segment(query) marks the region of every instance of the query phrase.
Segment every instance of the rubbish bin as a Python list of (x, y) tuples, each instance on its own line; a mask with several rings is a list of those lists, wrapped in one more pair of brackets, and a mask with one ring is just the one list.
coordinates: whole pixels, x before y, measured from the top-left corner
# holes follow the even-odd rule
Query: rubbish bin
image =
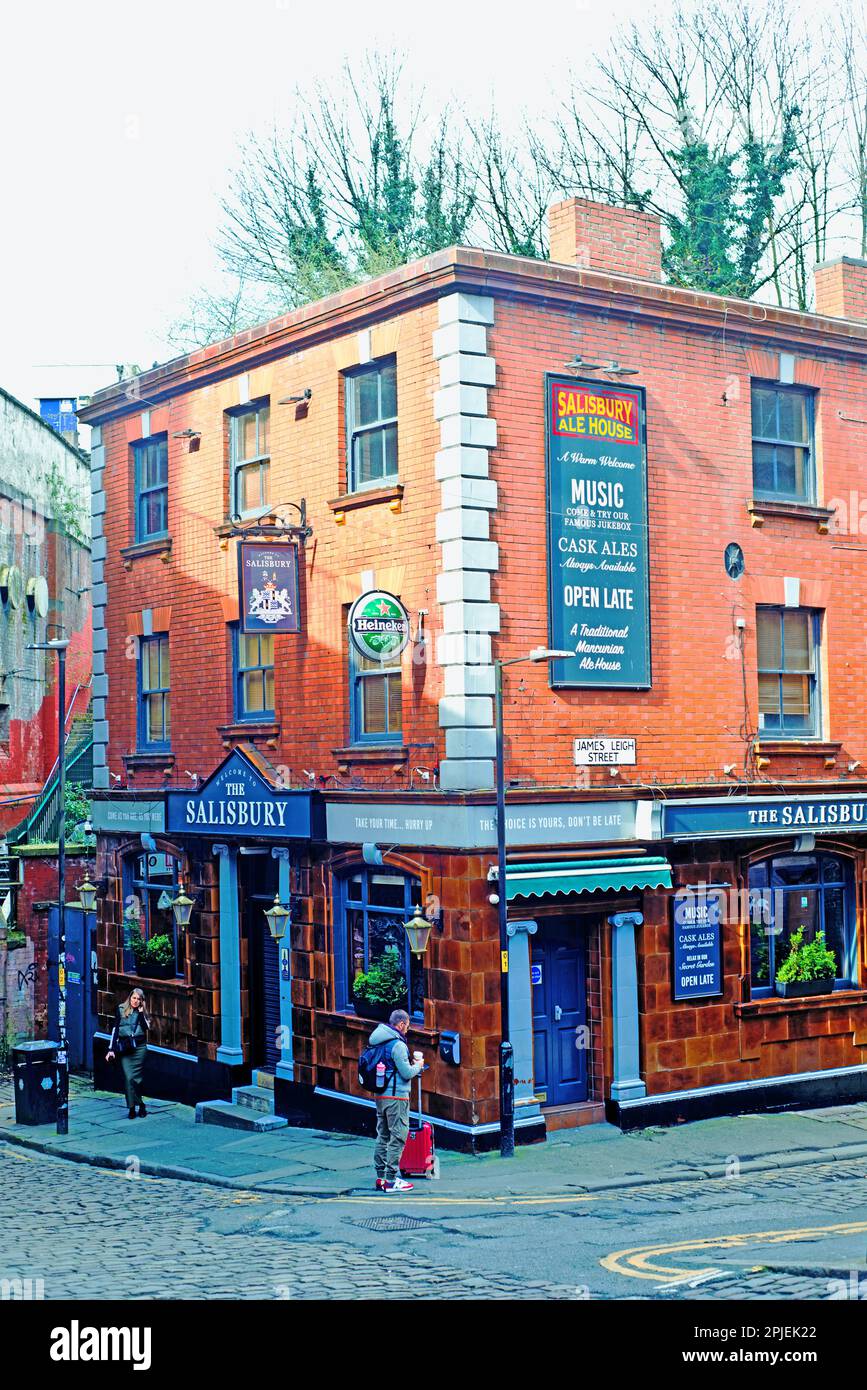
[(57, 1106), (57, 1061), (58, 1043), (49, 1041), (31, 1041), (12, 1047), (12, 1059), (15, 1100), (16, 1124), (38, 1125), (55, 1122)]

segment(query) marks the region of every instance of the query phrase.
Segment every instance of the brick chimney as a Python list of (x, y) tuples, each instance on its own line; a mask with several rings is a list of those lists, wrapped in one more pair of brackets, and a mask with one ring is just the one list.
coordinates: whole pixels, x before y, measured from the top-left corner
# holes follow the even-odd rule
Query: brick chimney
[(816, 312), (821, 315), (852, 320), (867, 321), (867, 261), (843, 256), (837, 260), (825, 262), (815, 267), (814, 274)]
[(659, 216), (578, 198), (571, 198), (551, 206), (548, 211), (550, 248), (549, 259), (553, 262), (660, 282), (661, 278), (661, 237)]

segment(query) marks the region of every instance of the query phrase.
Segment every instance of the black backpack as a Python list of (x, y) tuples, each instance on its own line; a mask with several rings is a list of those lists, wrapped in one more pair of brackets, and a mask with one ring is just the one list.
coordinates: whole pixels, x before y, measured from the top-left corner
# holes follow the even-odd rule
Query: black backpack
[[(401, 1039), (393, 1038), (375, 1045), (368, 1045), (360, 1055), (358, 1065), (358, 1081), (361, 1088), (383, 1095), (391, 1085), (396, 1088), (397, 1073), (392, 1056), (394, 1046)], [(380, 1063), (384, 1064), (385, 1070), (380, 1081), (377, 1074), (377, 1068)]]

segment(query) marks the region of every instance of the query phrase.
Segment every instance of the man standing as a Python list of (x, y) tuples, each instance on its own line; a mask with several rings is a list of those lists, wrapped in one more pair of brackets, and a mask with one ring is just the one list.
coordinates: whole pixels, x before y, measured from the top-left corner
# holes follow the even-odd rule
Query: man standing
[(387, 1192), (406, 1192), (412, 1190), (413, 1184), (402, 1179), (399, 1170), (400, 1160), (409, 1130), (410, 1082), (423, 1070), (423, 1058), (421, 1052), (416, 1052), (411, 1062), (405, 1037), (410, 1025), (409, 1015), (404, 1010), (395, 1010), (390, 1014), (389, 1024), (379, 1024), (371, 1035), (369, 1042), (372, 1047), (384, 1044), (394, 1044), (389, 1048), (390, 1064), (385, 1091), (376, 1098), (377, 1121), (376, 1142), (374, 1157), (377, 1190)]

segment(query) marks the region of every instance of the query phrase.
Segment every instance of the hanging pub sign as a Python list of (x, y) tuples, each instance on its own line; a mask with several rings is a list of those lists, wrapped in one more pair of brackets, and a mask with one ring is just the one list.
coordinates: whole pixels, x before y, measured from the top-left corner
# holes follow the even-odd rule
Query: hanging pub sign
[(552, 686), (643, 689), (651, 686), (645, 399), (644, 389), (547, 374), (546, 379), (546, 450), (548, 534), (549, 636), (551, 648), (575, 651), (575, 656), (551, 662)]
[(408, 644), (410, 636), (410, 619), (407, 610), (398, 598), (386, 591), (369, 591), (355, 600), (349, 612), (348, 623), (350, 641), (356, 650), (367, 658), (385, 663), (394, 663)]
[(254, 541), (240, 541), (238, 545), (240, 629), (245, 633), (299, 633), (300, 625), (297, 547), (293, 544), (271, 544)]
[(680, 889), (673, 895), (672, 960), (673, 997), (674, 1001), (721, 996), (723, 991), (721, 934), (725, 914), (726, 888), (700, 884)]

